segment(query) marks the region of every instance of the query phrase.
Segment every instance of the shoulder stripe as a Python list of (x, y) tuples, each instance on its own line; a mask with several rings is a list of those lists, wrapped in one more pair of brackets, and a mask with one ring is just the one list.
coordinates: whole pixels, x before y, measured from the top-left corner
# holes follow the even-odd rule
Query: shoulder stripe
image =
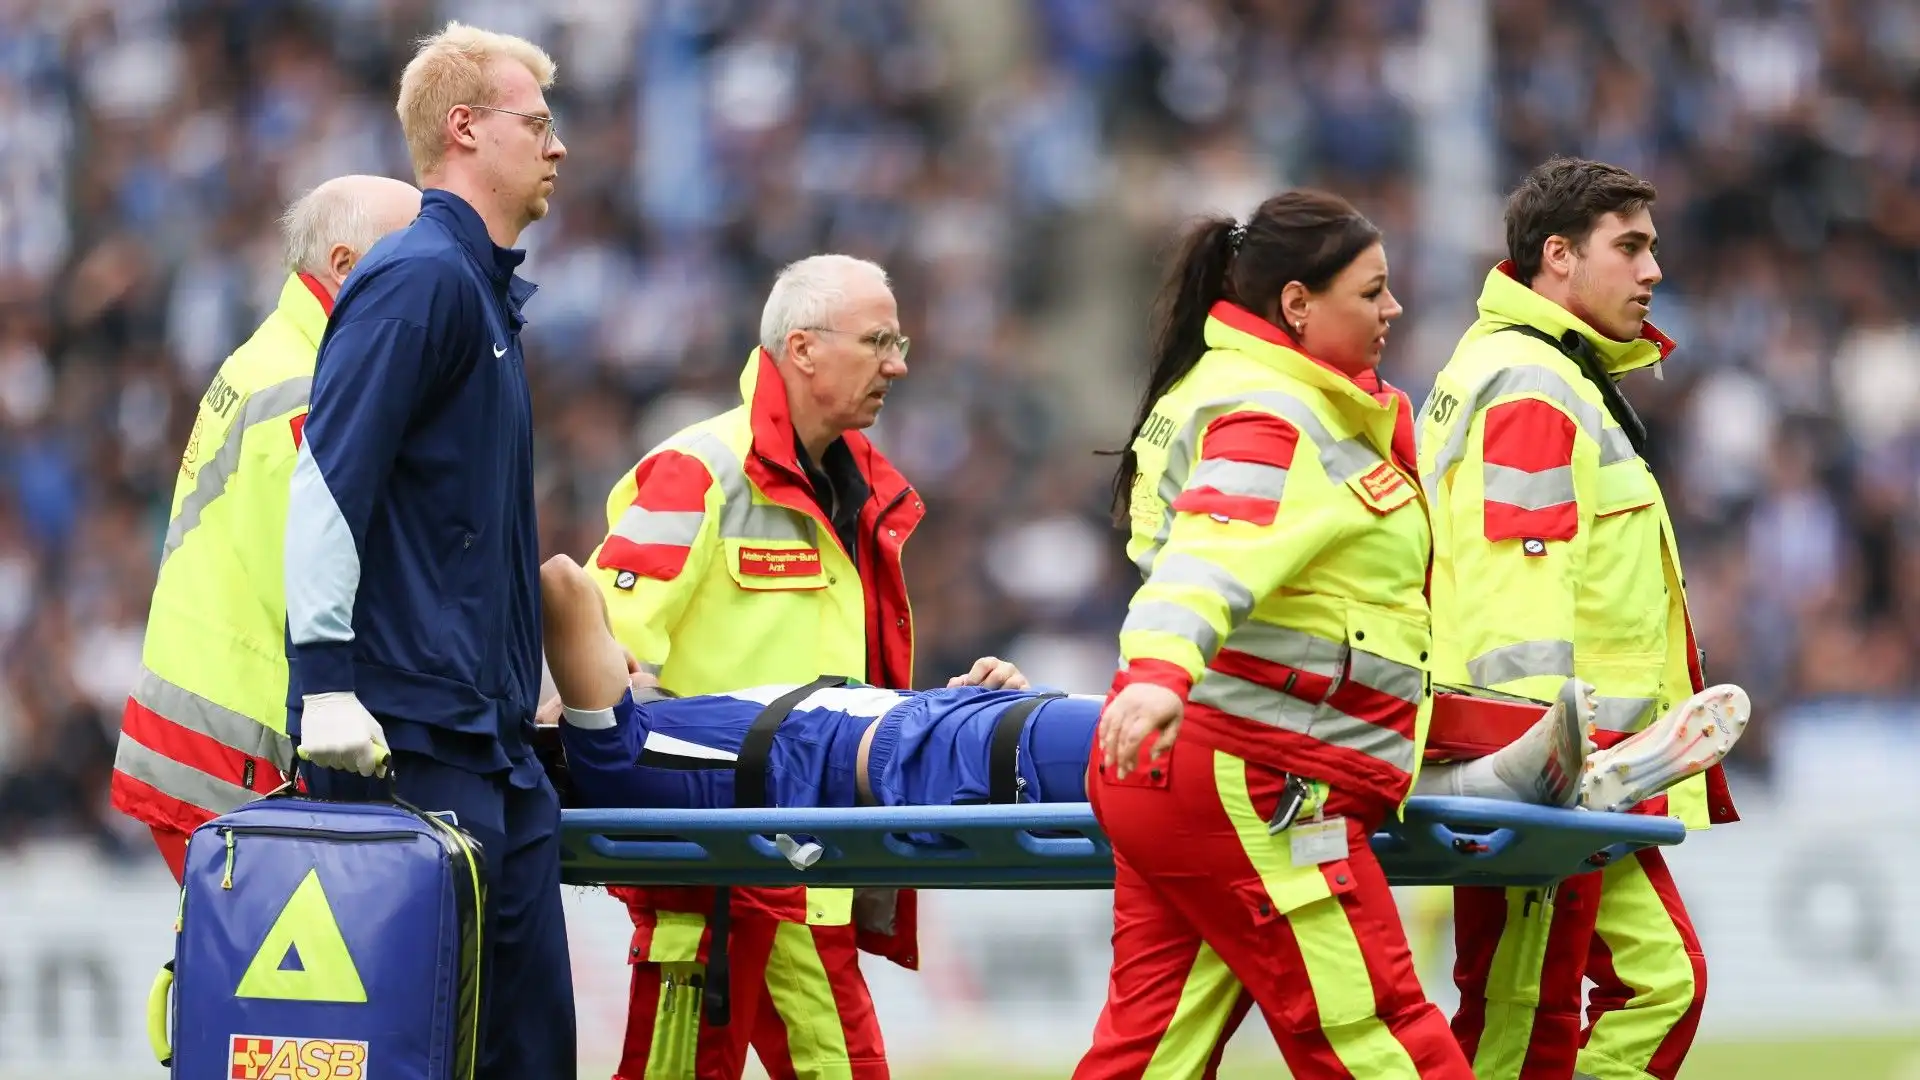
[[(312, 376), (302, 375), (266, 386), (250, 394), (213, 458), (201, 465), (193, 489), (182, 502), (179, 512), (169, 524), (161, 558), (162, 565), (199, 524), (206, 508), (223, 494), (239, 466), (246, 433), (253, 427), (304, 407), (309, 401)], [(299, 427), (295, 427), (295, 452), (300, 448)]]
[(1451, 429), (1423, 483), (1429, 491), (1436, 490), (1439, 480), (1465, 456), (1467, 436), (1474, 417), (1497, 399), (1524, 394), (1535, 394), (1560, 406), (1600, 448), (1600, 462), (1603, 466), (1638, 457), (1624, 432), (1618, 426), (1610, 426), (1603, 410), (1584, 399), (1562, 375), (1542, 365), (1523, 364), (1501, 368), (1491, 373), (1468, 392), (1464, 413)]

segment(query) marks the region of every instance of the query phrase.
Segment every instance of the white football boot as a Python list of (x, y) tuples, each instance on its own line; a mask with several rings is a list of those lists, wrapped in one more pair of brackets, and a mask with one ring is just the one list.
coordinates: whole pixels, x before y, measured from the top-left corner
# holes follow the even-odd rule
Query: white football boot
[(1589, 810), (1622, 811), (1720, 763), (1737, 741), (1750, 717), (1751, 703), (1744, 689), (1732, 684), (1719, 684), (1697, 693), (1637, 733), (1588, 757), (1578, 804)]
[(1594, 686), (1577, 678), (1567, 678), (1548, 713), (1557, 715), (1546, 763), (1539, 777), (1536, 802), (1545, 806), (1571, 807), (1577, 804), (1594, 748), (1593, 739), (1597, 698)]

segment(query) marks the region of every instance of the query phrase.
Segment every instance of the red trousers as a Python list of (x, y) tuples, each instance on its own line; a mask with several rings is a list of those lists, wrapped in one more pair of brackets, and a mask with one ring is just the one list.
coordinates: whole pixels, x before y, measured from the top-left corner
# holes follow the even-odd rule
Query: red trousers
[[(728, 940), (731, 987), (731, 1020), (725, 1028), (708, 1025), (702, 1017), (703, 964), (694, 958), (704, 917), (661, 912), (658, 918), (689, 920), (691, 937), (655, 930), (650, 956), (634, 960), (627, 1030), (616, 1080), (740, 1080), (750, 1046), (772, 1080), (887, 1080), (889, 1074), (877, 1016), (859, 966), (854, 925), (817, 926), (777, 920), (766, 915), (734, 915)], [(693, 943), (685, 959), (666, 959), (676, 938)]]
[(1074, 1080), (1193, 1077), (1212, 1071), (1225, 1035), (1237, 1021), (1243, 993), (1258, 1005), (1296, 1080), (1346, 1080), (1353, 1077), (1473, 1080), (1472, 1071), (1439, 1010), (1422, 994), (1396, 905), (1368, 839), (1384, 812), (1332, 790), (1323, 812), (1345, 817), (1346, 858), (1295, 866), (1292, 830), (1271, 836), (1265, 823), (1275, 810), (1284, 778), (1281, 771), (1205, 746), (1188, 731), (1177, 742), (1169, 757), (1116, 783), (1096, 769), (1088, 785), (1095, 814), (1113, 844), (1116, 863), (1114, 953), (1108, 999)]
[[(1454, 976), (1462, 998), (1452, 1028), (1481, 1080), (1563, 1080), (1577, 1073), (1598, 1080), (1675, 1080), (1695, 1035), (1706, 993), (1706, 967), (1701, 945), (1659, 849), (1645, 849), (1600, 871), (1568, 879), (1552, 889), (1459, 888), (1455, 892), (1457, 964)], [(1596, 984), (1582, 1025), (1583, 978)]]

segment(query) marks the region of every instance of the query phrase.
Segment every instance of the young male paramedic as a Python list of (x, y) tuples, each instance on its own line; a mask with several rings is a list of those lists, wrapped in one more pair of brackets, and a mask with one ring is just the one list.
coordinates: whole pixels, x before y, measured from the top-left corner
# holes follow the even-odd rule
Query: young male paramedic
[[(1505, 217), (1509, 258), (1487, 276), (1476, 320), (1439, 376), (1423, 411), (1419, 450), (1422, 478), (1433, 505), (1433, 678), (1540, 698), (1574, 675), (1597, 688), (1598, 743), (1622, 740), (1704, 686), (1673, 530), (1658, 485), (1643, 456), (1647, 433), (1615, 383), (1625, 373), (1663, 361), (1674, 344), (1645, 321), (1660, 274), (1651, 185), (1621, 169), (1592, 161), (1554, 159), (1534, 169), (1509, 198)], [(1457, 981), (1463, 1001), (1452, 1025), (1480, 1080), (1574, 1076), (1603, 1080), (1674, 1080), (1695, 1033), (1707, 985), (1700, 943), (1659, 849), (1650, 848), (1552, 889), (1461, 888), (1456, 893)], [(1642, 813), (1670, 813), (1696, 828), (1737, 819), (1718, 765), (1641, 806)], [(1597, 986), (1582, 1028), (1582, 982)]]

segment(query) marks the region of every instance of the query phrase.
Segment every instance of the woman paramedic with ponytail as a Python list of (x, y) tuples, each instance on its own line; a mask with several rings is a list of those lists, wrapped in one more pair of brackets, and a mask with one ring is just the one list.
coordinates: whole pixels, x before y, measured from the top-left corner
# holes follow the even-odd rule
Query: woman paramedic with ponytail
[(1390, 323), (1398, 314), (1379, 231), (1339, 197), (1294, 191), (1266, 200), (1246, 223), (1209, 219), (1188, 234), (1159, 302), (1150, 382), (1115, 486), (1130, 523), (1128, 554), (1145, 575), (1120, 633), (1122, 665), (1103, 715), (1088, 784), (1093, 808), (1116, 853), (1114, 956), (1108, 1000), (1075, 1079), (1200, 1076), (1249, 997), (1259, 1006), (1295, 1078), (1472, 1078), (1442, 1013), (1423, 996), (1389, 887), (1367, 839), (1409, 792), (1429, 713), (1427, 572), (1431, 535), (1417, 476), (1410, 401), (1376, 374)]

